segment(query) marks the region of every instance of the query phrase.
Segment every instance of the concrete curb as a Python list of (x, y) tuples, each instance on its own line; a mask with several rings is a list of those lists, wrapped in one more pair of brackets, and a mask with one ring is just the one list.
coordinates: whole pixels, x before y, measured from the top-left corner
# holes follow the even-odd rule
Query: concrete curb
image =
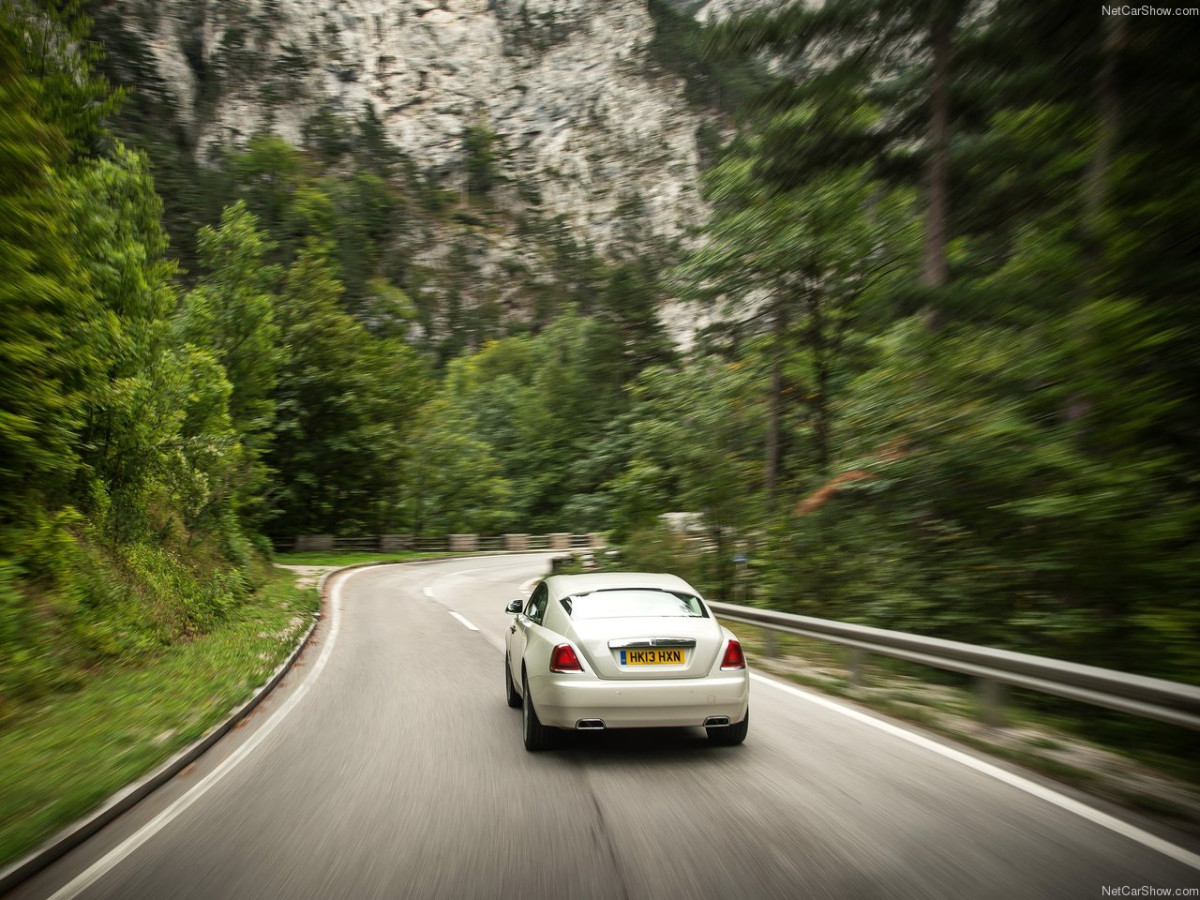
[(328, 580), (335, 575), (357, 569), (387, 565), (412, 565), (451, 559), (475, 559), (485, 556), (502, 556), (552, 552), (540, 551), (497, 551), (393, 562), (382, 561), (361, 563), (337, 568), (323, 574), (317, 584), (320, 604), (309, 628), (288, 657), (254, 693), (248, 700), (233, 710), (224, 722), (218, 724), (192, 745), (178, 752), (151, 774), (119, 791), (91, 813), (66, 827), (42, 845), (0, 871), (0, 895), (5, 894), (73, 849), (129, 810), (204, 754), (262, 702), (286, 675), (307, 645), (318, 625), (328, 598), (325, 591)]

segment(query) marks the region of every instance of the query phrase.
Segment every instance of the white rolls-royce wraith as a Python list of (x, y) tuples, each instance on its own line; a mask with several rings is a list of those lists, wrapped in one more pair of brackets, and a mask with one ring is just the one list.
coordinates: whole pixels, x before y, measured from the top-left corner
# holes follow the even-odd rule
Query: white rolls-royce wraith
[(704, 727), (711, 742), (736, 745), (745, 740), (748, 727), (749, 676), (739, 640), (718, 622), (697, 590), (682, 579), (669, 574), (605, 573), (550, 576), (538, 584), (524, 604), (514, 600), (507, 608), (515, 617), (506, 632), (505, 688), (508, 705), (523, 709), (523, 734), (526, 750), (543, 750), (553, 745), (561, 730), (593, 730), (658, 727)]

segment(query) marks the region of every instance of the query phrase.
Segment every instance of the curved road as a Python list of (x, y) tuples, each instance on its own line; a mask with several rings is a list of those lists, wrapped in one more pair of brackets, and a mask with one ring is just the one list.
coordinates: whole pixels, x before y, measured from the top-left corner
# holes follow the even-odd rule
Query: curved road
[(198, 763), (130, 813), (10, 895), (14, 898), (322, 898), (854, 898), (1098, 898), (1139, 887), (1200, 888), (1200, 859), (1185, 838), (1088, 800), (1082, 804), (1030, 776), (791, 686), (756, 676), (752, 686), (753, 724), (744, 747), (710, 747), (701, 730), (580, 735), (553, 753), (526, 754), (520, 741), (520, 712), (505, 706), (502, 691), (503, 608), (548, 569), (549, 554), (466, 559), (356, 570), (332, 580), (333, 601), (301, 662), (258, 710)]

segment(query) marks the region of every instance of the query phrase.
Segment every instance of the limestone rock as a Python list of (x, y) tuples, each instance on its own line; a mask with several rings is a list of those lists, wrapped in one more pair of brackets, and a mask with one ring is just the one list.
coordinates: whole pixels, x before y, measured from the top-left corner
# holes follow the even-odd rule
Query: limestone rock
[(648, 231), (665, 239), (679, 238), (703, 217), (698, 187), (697, 115), (684, 104), (682, 80), (658, 71), (647, 52), (654, 30), (644, 0), (218, 0), (157, 0), (152, 23), (130, 20), (149, 46), (159, 74), (178, 100), (181, 120), (192, 129), (201, 159), (217, 144), (242, 142), (265, 129), (299, 144), (305, 124), (323, 104), (352, 119), (372, 105), (392, 140), (424, 170), (453, 188), (463, 172), (463, 133), (470, 125), (487, 124), (499, 137), (505, 174), (539, 186), (545, 211), (567, 216), (580, 236), (602, 251), (613, 238), (619, 204), (632, 198), (642, 201)]

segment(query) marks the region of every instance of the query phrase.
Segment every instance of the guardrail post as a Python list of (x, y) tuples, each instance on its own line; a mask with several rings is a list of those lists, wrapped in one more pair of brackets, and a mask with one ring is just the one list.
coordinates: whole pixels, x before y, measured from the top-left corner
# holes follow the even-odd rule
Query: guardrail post
[(848, 672), (850, 684), (855, 687), (863, 687), (865, 670), (867, 663), (867, 654), (863, 649), (856, 647), (851, 647), (848, 652)]
[(764, 639), (764, 652), (767, 657), (773, 659), (779, 656), (776, 634), (773, 629), (763, 629)]
[(334, 546), (334, 539), (332, 534), (319, 534), (315, 535), (297, 535), (295, 546), (297, 551), (331, 551)]
[(383, 534), (380, 539), (380, 550), (384, 552), (394, 552), (409, 549), (412, 541), (411, 536), (399, 534)]
[(550, 533), (547, 537), (549, 541), (549, 549), (571, 549), (571, 533)]
[(1002, 728), (1006, 723), (1004, 707), (1007, 696), (1007, 686), (999, 681), (987, 678), (977, 678), (976, 683), (976, 691), (979, 703), (980, 717), (984, 724), (992, 728)]
[(521, 551), (529, 549), (529, 534), (510, 533), (504, 535), (504, 545), (506, 550), (513, 551)]
[(451, 534), (449, 537), (449, 548), (451, 552), (470, 552), (478, 550), (478, 536), (474, 534)]

